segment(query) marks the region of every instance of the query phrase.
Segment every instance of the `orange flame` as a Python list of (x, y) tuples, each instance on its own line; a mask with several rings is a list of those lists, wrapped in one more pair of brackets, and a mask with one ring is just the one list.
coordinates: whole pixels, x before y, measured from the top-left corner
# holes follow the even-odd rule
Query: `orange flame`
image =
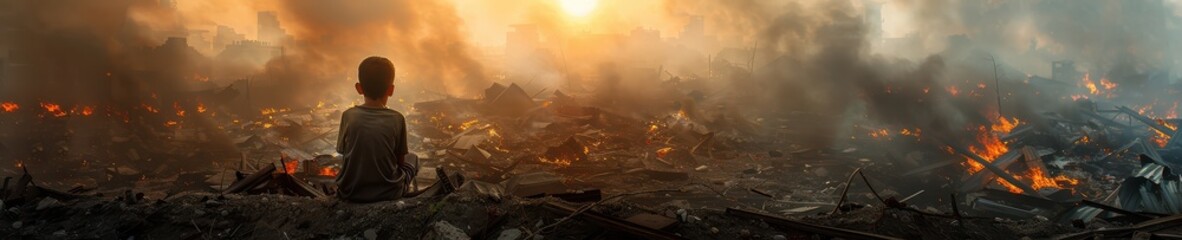
[[(94, 110), (92, 107), (88, 106), (82, 106), (81, 109), (77, 110), (73, 110), (72, 112), (75, 112), (84, 116), (89, 116), (93, 114)], [(78, 107), (74, 108), (77, 109), (77, 108)]]
[(20, 108), (18, 104), (11, 102), (2, 102), (4, 103), (0, 103), (0, 108), (1, 108), (6, 112), (13, 112), (20, 109), (18, 108)]
[(298, 168), (299, 164), (299, 160), (290, 160), (284, 162), (285, 173), (292, 174), (296, 172)]
[(325, 167), (321, 168), (318, 174), (318, 175), (323, 176), (336, 177), (339, 173), (339, 169), (337, 169), (329, 167)]
[(67, 113), (63, 111), (59, 105), (51, 103), (41, 103), (40, 105), (49, 113), (56, 117), (63, 117), (67, 115)]
[[(976, 146), (969, 146), (969, 151), (983, 158), (987, 161), (991, 162), (1009, 151), (1008, 147), (1005, 142), (1000, 140), (999, 135), (1007, 134), (1019, 125), (1020, 121), (1015, 118), (1011, 120), (1003, 117), (998, 117), (997, 122), (988, 127), (984, 126), (978, 126), (976, 139), (980, 147)], [(970, 174), (983, 170), (984, 166), (977, 162), (966, 158), (967, 167)]]
[(674, 149), (671, 147), (665, 147), (667, 148), (658, 149), (656, 153), (658, 158), (664, 158)]
[(175, 109), (177, 117), (185, 117), (185, 112), (184, 108), (180, 106), (178, 102), (174, 102), (173, 107)]
[(154, 107), (149, 105), (145, 103), (142, 103), (141, 106), (144, 110), (149, 111), (147, 112), (157, 113), (160, 111)]
[(1081, 80), (1084, 85), (1089, 91), (1090, 94), (1094, 95), (1098, 95), (1100, 92), (1096, 85), (1090, 78), (1090, 74), (1085, 74), (1083, 79), (1081, 79)]
[(1107, 90), (1112, 90), (1118, 87), (1118, 84), (1116, 83), (1111, 82), (1106, 78), (1102, 78), (1100, 82), (1100, 83), (1106, 91)]
[[(1170, 135), (1155, 128), (1150, 128), (1154, 134), (1154, 136), (1151, 136), (1151, 141), (1160, 148), (1165, 148), (1171, 138)], [(1162, 119), (1155, 119), (1156, 122), (1166, 128), (1172, 131), (1176, 131), (1178, 127), (1169, 122)]]
[(199, 102), (197, 103), (196, 109), (198, 113), (203, 113), (207, 111), (207, 109), (203, 103)]

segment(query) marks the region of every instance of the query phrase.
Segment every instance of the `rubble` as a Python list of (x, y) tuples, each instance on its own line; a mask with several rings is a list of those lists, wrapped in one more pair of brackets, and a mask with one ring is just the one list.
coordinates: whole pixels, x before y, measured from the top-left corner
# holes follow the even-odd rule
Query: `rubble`
[[(851, 129), (871, 131), (871, 135), (824, 148), (783, 140), (783, 136), (798, 134), (794, 122), (817, 117), (806, 115), (767, 119), (741, 116), (711, 117), (722, 113), (698, 107), (690, 100), (680, 101), (661, 112), (631, 112), (625, 108), (591, 105), (589, 97), (576, 91), (554, 91), (548, 99), (526, 92), (527, 87), (511, 83), (491, 85), (480, 99), (447, 98), (413, 103), (407, 112), (411, 151), (422, 158), (423, 173), (443, 167), (472, 177), (458, 191), (475, 193), (477, 199), (561, 214), (579, 212), (580, 226), (614, 230), (609, 233), (656, 238), (757, 235), (764, 237), (812, 235), (852, 238), (911, 238), (917, 236), (964, 236), (897, 226), (907, 230), (855, 229), (838, 222), (826, 224), (802, 220), (818, 216), (840, 220), (865, 209), (887, 210), (912, 219), (919, 215), (949, 220), (940, 226), (959, 226), (983, 219), (1021, 220), (1014, 224), (1056, 224), (1080, 228), (1026, 233), (1043, 237), (1081, 231), (1099, 224), (1131, 226), (1179, 213), (1182, 203), (1170, 191), (1178, 186), (1175, 169), (1182, 147), (1174, 143), (1175, 119), (1154, 119), (1133, 108), (1117, 105), (1079, 107), (1008, 118), (994, 116), (966, 136), (930, 133), (912, 128), (895, 131), (860, 125)], [(5, 206), (29, 206), (35, 211), (51, 211), (103, 197), (138, 206), (203, 192), (239, 197), (332, 202), (335, 177), (342, 161), (334, 151), (339, 112), (345, 106), (320, 104), (301, 108), (263, 108), (253, 118), (220, 108), (189, 116), (172, 126), (146, 106), (139, 110), (158, 123), (138, 122), (156, 133), (111, 133), (110, 159), (68, 168), (83, 174), (54, 183), (40, 184), (20, 177), (5, 193)], [(484, 238), (540, 235), (533, 223), (475, 226), (469, 221), (447, 221), (471, 238)], [(627, 193), (670, 189), (678, 191), (632, 197), (626, 202), (645, 210), (625, 213), (578, 210)], [(701, 223), (712, 221), (694, 213), (713, 209), (712, 216), (729, 216), (726, 221), (757, 221), (776, 226), (758, 230)], [(333, 234), (382, 238), (392, 235), (391, 231), (372, 227)], [(39, 154), (68, 154), (70, 147), (43, 143), (34, 150)], [(419, 174), (416, 189), (436, 180), (431, 174)], [(228, 201), (220, 199), (202, 205), (226, 205)], [(44, 164), (31, 162), (25, 164), (39, 170)], [(676, 206), (667, 212), (646, 210)], [(21, 229), (30, 229), (30, 222), (23, 221)], [(209, 126), (196, 126), (190, 122), (206, 122)], [(968, 230), (946, 230), (965, 235)]]

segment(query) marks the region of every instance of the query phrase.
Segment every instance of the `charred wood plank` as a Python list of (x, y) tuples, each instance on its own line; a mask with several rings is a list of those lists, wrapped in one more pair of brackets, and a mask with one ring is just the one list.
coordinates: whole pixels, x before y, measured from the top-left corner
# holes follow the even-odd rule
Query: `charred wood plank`
[[(656, 239), (677, 240), (686, 238), (670, 233), (646, 227), (633, 223), (618, 219), (599, 213), (591, 211), (585, 211), (577, 215), (582, 219), (605, 228), (622, 232), (644, 239)], [(559, 214), (570, 215), (576, 213), (577, 209), (568, 206), (553, 202), (547, 202), (545, 206), (546, 209)]]
[(274, 164), (269, 164), (257, 172), (248, 176), (226, 188), (222, 193), (224, 194), (237, 193), (241, 193), (254, 188), (266, 182), (272, 178), (272, 175), (277, 169)]
[(286, 191), (295, 195), (308, 197), (319, 198), (327, 197), (326, 194), (313, 186), (303, 181), (296, 178), (290, 174), (279, 174), (274, 177), (280, 187), (281, 187)]
[(594, 188), (574, 192), (558, 193), (550, 194), (552, 193), (541, 193), (525, 197), (528, 198), (540, 198), (550, 196), (569, 202), (596, 202), (602, 200), (602, 193), (600, 189)]
[(1026, 183), (1022, 182), (1010, 175), (1003, 169), (996, 166), (990, 162), (975, 154), (963, 147), (956, 144), (952, 144), (948, 141), (944, 141), (950, 148), (962, 155), (966, 156), (982, 165), (987, 169), (1008, 182), (1022, 189), (1024, 193), (1042, 198), (1046, 198), (1038, 193), (1039, 192)]
[[(978, 171), (965, 180), (964, 178), (964, 182), (961, 186), (960, 191), (963, 193), (977, 191), (983, 188), (997, 176), (993, 171)], [(1002, 169), (1006, 169), (1011, 165), (1016, 162), (1020, 154), (1016, 152), (1012, 151), (1004, 154), (993, 161), (992, 164)]]
[(851, 239), (878, 239), (887, 240), (902, 239), (893, 237), (846, 229), (817, 225), (784, 218), (767, 214), (754, 212), (735, 208), (726, 208), (726, 214), (734, 216), (761, 220), (769, 224), (777, 225), (801, 231), (833, 237)]
[(1163, 126), (1156, 121), (1148, 117), (1146, 117), (1134, 110), (1124, 106), (1118, 106), (1117, 109), (1122, 112), (1136, 120), (1141, 122), (1158, 131), (1171, 137), (1175, 131)]

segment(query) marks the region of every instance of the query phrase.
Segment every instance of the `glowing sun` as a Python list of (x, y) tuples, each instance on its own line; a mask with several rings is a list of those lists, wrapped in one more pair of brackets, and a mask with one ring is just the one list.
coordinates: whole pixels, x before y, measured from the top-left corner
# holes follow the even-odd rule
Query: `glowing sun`
[(582, 17), (587, 15), (594, 11), (597, 5), (598, 0), (558, 0), (563, 11), (570, 15), (578, 17)]

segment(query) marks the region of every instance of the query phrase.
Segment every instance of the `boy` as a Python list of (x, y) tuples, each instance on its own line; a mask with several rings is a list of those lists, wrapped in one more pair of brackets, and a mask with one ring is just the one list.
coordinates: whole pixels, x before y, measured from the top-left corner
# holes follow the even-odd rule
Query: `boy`
[(426, 192), (435, 192), (430, 195), (451, 193), (455, 188), (448, 176), (444, 175), (442, 168), (436, 169), (440, 179), (435, 185), (418, 192), (408, 189), (418, 171), (418, 156), (408, 154), (405, 118), (401, 113), (386, 107), (389, 97), (393, 95), (395, 68), (390, 60), (380, 57), (369, 57), (360, 64), (358, 71), (358, 82), (354, 84), (357, 92), (365, 97), (364, 104), (353, 107), (343, 112), (339, 133), (337, 152), (343, 155), (343, 164), (336, 181), (339, 190), (337, 196), (343, 200), (363, 203), (394, 200), (404, 197), (416, 196)]

